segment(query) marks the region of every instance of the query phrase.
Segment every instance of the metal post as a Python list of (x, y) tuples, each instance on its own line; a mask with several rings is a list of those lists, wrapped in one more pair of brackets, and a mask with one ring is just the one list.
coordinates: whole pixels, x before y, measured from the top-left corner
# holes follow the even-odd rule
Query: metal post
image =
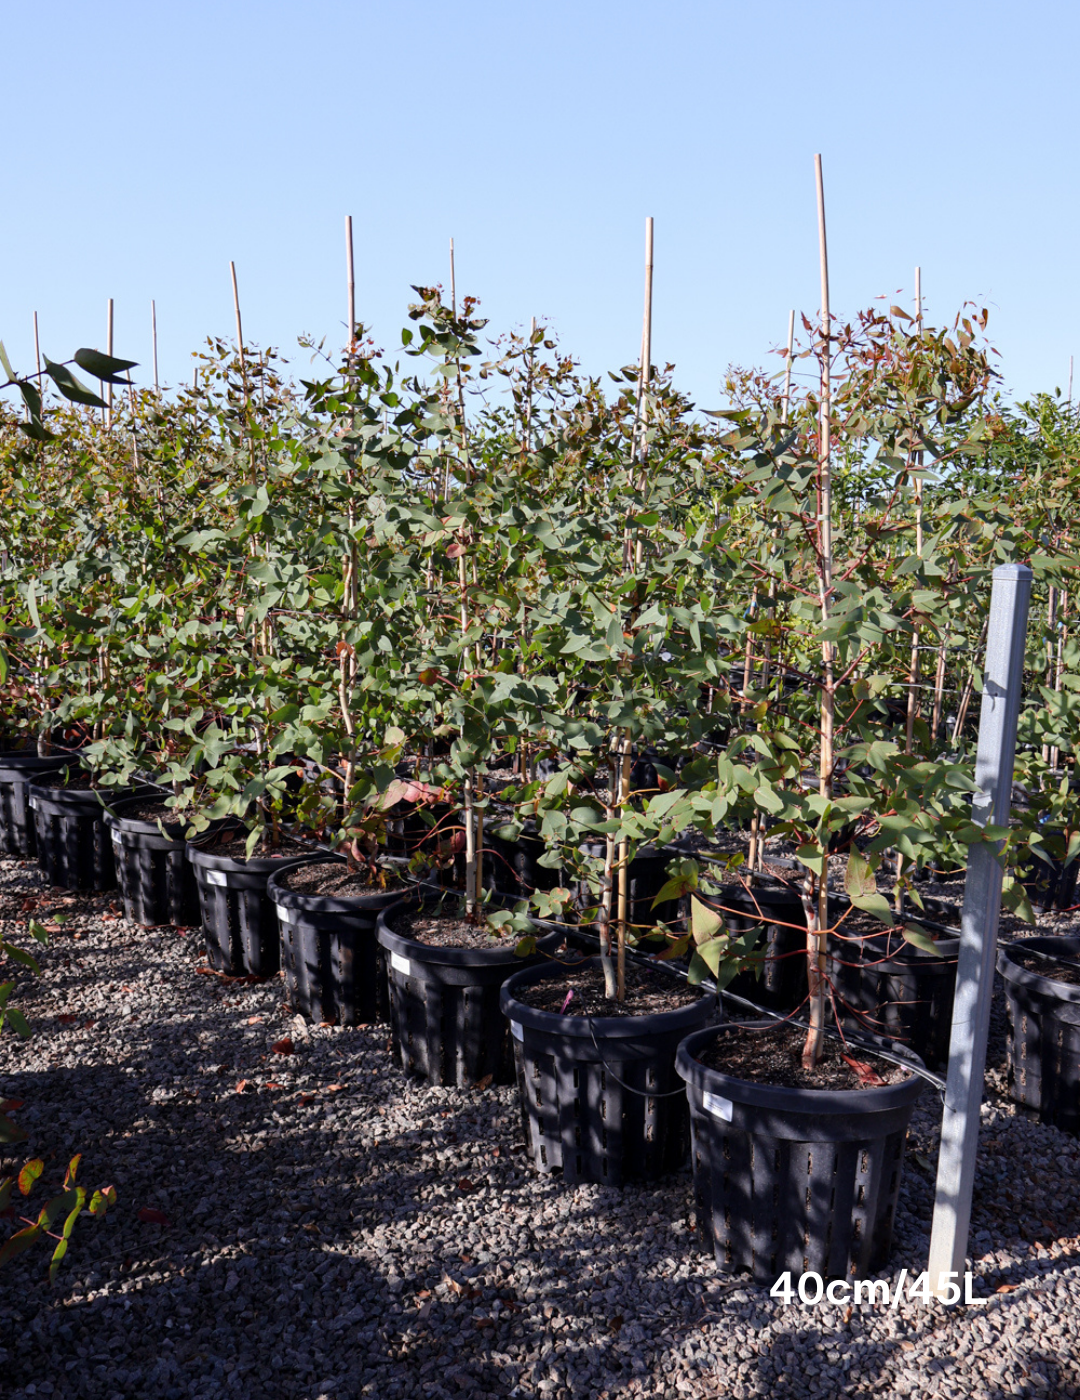
[[(928, 1270), (931, 1288), (939, 1298), (954, 1298), (948, 1278), (962, 1285), (969, 1231), (1003, 876), (995, 845), (983, 841), (970, 846), (963, 907), (947, 1079)], [(1004, 565), (994, 569), (988, 630), (972, 814), (975, 825), (1008, 826), (1032, 571), (1026, 565)]]

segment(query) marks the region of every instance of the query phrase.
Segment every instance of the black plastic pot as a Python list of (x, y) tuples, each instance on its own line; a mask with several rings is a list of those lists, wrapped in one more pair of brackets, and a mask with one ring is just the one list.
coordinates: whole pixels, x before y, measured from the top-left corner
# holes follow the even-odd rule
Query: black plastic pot
[(79, 891), (102, 891), (116, 888), (117, 880), (111, 834), (104, 824), (107, 807), (114, 808), (118, 802), (138, 794), (136, 789), (91, 790), (87, 789), (64, 790), (30, 783), (27, 803), (33, 811), (38, 862), (47, 881), (52, 885)]
[(277, 911), (267, 889), (270, 876), (308, 861), (326, 858), (321, 854), (248, 859), (216, 853), (195, 842), (187, 844), (187, 854), (197, 887), (208, 962), (213, 969), (229, 976), (272, 977), (281, 967), (281, 937)]
[(600, 962), (590, 958), (571, 967), (546, 965), (518, 972), (501, 987), (500, 1006), (511, 1025), (526, 1147), (538, 1172), (561, 1171), (565, 1181), (620, 1185), (627, 1179), (654, 1180), (685, 1165), (689, 1142), (688, 1109), (674, 1066), (678, 1042), (718, 1013), (714, 998), (705, 996), (691, 1005), (647, 1016), (595, 1017), (566, 1016), (529, 1007), (517, 998), (522, 989), (544, 979), (564, 979)]
[(829, 973), (841, 1003), (842, 1024), (854, 1031), (884, 1036), (906, 1047), (915, 1048), (928, 1069), (935, 1071), (945, 1070), (948, 1062), (959, 938), (939, 940), (940, 958), (923, 952), (904, 941), (898, 930), (890, 930), (855, 941), (830, 941)]
[(29, 806), (29, 787), (41, 775), (59, 770), (72, 760), (67, 756), (38, 757), (35, 752), (0, 753), (0, 853), (16, 856), (33, 857), (37, 852), (35, 825), (32, 810)]
[(1076, 886), (1080, 861), (1074, 860), (1067, 867), (1062, 860), (1053, 859), (1049, 861), (1034, 856), (1021, 875), (1021, 881), (1033, 905), (1045, 912), (1070, 909), (1076, 902)]
[[(388, 1019), (388, 995), (384, 958), (376, 937), (376, 922), (380, 912), (402, 898), (401, 888), (348, 898), (310, 895), (289, 890), (283, 882), (284, 869), (271, 874), (266, 891), (276, 907), (280, 927), (282, 963), (290, 1004), (311, 1020), (353, 1025)], [(325, 863), (345, 863), (342, 857), (325, 856)]]
[(516, 972), (550, 958), (564, 940), (563, 930), (536, 925), (538, 955), (525, 959), (515, 956), (516, 935), (507, 939), (508, 947), (458, 948), (429, 945), (393, 931), (389, 924), (401, 915), (416, 916), (426, 907), (423, 898), (410, 898), (385, 909), (377, 919), (377, 938), (387, 958), (391, 1020), (395, 1050), (404, 1069), (437, 1084), (468, 1088), (490, 1075), (497, 1084), (514, 1083), (515, 1069), (508, 1024), (499, 1007), (500, 986)]
[(527, 898), (536, 890), (551, 890), (560, 883), (561, 870), (547, 867), (539, 863), (547, 848), (534, 822), (527, 822), (516, 841), (507, 841), (486, 830), (484, 836), (484, 885), (498, 893), (520, 899)]
[[(631, 924), (652, 928), (657, 922), (674, 923), (680, 918), (680, 901), (676, 898), (665, 901), (653, 908), (654, 900), (668, 880), (667, 867), (677, 852), (673, 849), (644, 846), (637, 851), (628, 868), (628, 919)], [(594, 859), (604, 860), (606, 852), (606, 842), (602, 840), (592, 840), (582, 843), (581, 851)], [(585, 908), (595, 904), (595, 897), (583, 881), (578, 890), (578, 907)]]
[(708, 1069), (697, 1057), (715, 1038), (776, 1023), (728, 1023), (689, 1035), (678, 1048), (677, 1069), (686, 1084), (692, 1122), (694, 1179), (699, 1227), (703, 1243), (712, 1245), (718, 1267), (725, 1272), (749, 1269), (758, 1282), (772, 1282), (788, 1269), (797, 1276), (813, 1271), (824, 1277), (868, 1277), (882, 1268), (888, 1258), (901, 1179), (907, 1128), (915, 1102), (927, 1083), (915, 1074), (896, 1085), (841, 1091), (803, 1090), (752, 1083)]
[(786, 1013), (798, 1010), (808, 995), (806, 947), (806, 914), (798, 894), (780, 885), (754, 885), (751, 892), (740, 886), (727, 886), (707, 902), (719, 911), (729, 928), (741, 933), (758, 926), (762, 931), (764, 961), (760, 972), (743, 972), (734, 977), (726, 990), (767, 1009)]
[(1025, 951), (1080, 959), (1080, 937), (1037, 937), (1014, 941), (999, 948), (996, 965), (1004, 980), (1008, 1028), (1007, 1051), (1009, 1092), (1023, 1114), (1072, 1134), (1080, 1134), (1080, 987), (1054, 979), (1054, 963), (1047, 963), (1045, 975), (1023, 968), (1014, 955)]
[(145, 927), (168, 925), (192, 928), (200, 923), (198, 892), (193, 871), (187, 857), (184, 833), (188, 822), (137, 818), (127, 814), (146, 801), (144, 796), (115, 803), (103, 819), (111, 837), (117, 874), (127, 920)]

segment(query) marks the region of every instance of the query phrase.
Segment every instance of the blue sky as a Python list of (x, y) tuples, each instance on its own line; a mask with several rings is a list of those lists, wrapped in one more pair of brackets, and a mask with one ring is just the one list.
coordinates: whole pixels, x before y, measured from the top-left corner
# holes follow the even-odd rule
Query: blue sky
[(140, 361), (142, 383), (150, 379), (150, 300), (157, 302), (162, 379), (189, 378), (192, 353), (208, 335), (233, 335), (229, 259), (237, 263), (247, 340), (280, 346), (306, 372), (296, 335), (345, 336), (344, 214), (355, 218), (358, 313), (390, 350), (398, 344), (412, 285), (448, 281), (448, 238), (456, 239), (459, 293), (475, 294), (498, 331), (541, 318), (594, 373), (635, 360), (640, 340), (644, 216), (656, 218), (654, 359), (678, 364), (678, 380), (704, 408), (716, 403), (727, 363), (764, 363), (785, 334), (789, 306), (814, 314), (819, 304), (813, 154), (824, 156), (834, 310), (849, 314), (881, 294), (910, 303), (915, 263), (921, 264), (928, 318), (949, 319), (966, 299), (987, 307), (1007, 386), (1020, 395), (1066, 382), (1069, 354), (1078, 352), (1075, 58), (1080, 38), (1080, 6), (1051, 3), (845, 3), (641, 3), (399, 0), (394, 4), (230, 0), (79, 5), (57, 0), (49, 6), (4, 7), (2, 56), (6, 216), (1, 224), (0, 332), (18, 366), (32, 366), (32, 311), (39, 311), (43, 348), (55, 359), (104, 342), (106, 298), (116, 300), (116, 352)]

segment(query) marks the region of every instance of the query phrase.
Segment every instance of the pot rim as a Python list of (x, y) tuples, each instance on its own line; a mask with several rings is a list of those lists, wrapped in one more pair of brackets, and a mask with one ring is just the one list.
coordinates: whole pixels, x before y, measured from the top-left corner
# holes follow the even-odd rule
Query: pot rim
[[(283, 908), (317, 914), (346, 914), (364, 912), (382, 908), (386, 904), (400, 900), (405, 892), (400, 890), (383, 890), (355, 896), (339, 896), (311, 895), (291, 890), (277, 879), (287, 868), (280, 864), (269, 877), (267, 888), (268, 894), (274, 903)], [(328, 852), (319, 863), (346, 865), (345, 857)], [(314, 863), (302, 861), (298, 864)]]
[[(390, 930), (388, 920), (402, 913), (414, 913), (426, 903), (423, 895), (408, 895), (381, 910), (376, 923), (376, 934), (379, 944), (389, 952), (396, 953), (417, 962), (435, 965), (466, 967), (501, 965), (516, 965), (524, 970), (528, 960), (516, 957), (513, 946), (499, 946), (472, 948), (428, 944)], [(565, 935), (563, 930), (536, 919), (529, 918), (531, 929), (537, 936), (537, 949), (542, 952), (553, 951)]]
[[(701, 1094), (715, 1092), (734, 1103), (755, 1109), (819, 1116), (869, 1116), (895, 1109), (915, 1100), (925, 1089), (928, 1081), (915, 1071), (915, 1064), (921, 1071), (925, 1068), (920, 1057), (889, 1042), (889, 1056), (915, 1062), (908, 1078), (896, 1084), (845, 1090), (791, 1088), (742, 1079), (707, 1067), (697, 1057), (697, 1052), (709, 1041), (740, 1030), (773, 1028), (782, 1023), (772, 1018), (754, 1022), (726, 1022), (694, 1032), (681, 1042), (676, 1056), (676, 1070), (684, 1080)], [(852, 1047), (873, 1052), (877, 1037), (848, 1038)]]
[(693, 1028), (708, 1011), (711, 996), (705, 991), (692, 1003), (666, 1011), (634, 1016), (613, 1017), (597, 1016), (566, 1016), (532, 1007), (518, 1000), (513, 993), (520, 987), (547, 979), (552, 979), (601, 965), (599, 956), (570, 961), (546, 963), (534, 968), (524, 968), (507, 979), (500, 992), (500, 1010), (513, 1022), (541, 1033), (584, 1039), (625, 1039), (656, 1033), (672, 1033)]
[[(1067, 945), (1065, 951), (1080, 955), (1080, 935), (1063, 937), (1039, 936), (1011, 941), (998, 947), (996, 963), (997, 969), (1005, 980), (1019, 987), (1038, 992), (1042, 995), (1069, 1004), (1080, 1004), (1080, 986), (1067, 984), (1047, 975), (1032, 971), (1013, 961), (1012, 953), (1025, 951), (1025, 945), (1030, 951), (1051, 953)], [(1041, 945), (1034, 949), (1033, 944)]]

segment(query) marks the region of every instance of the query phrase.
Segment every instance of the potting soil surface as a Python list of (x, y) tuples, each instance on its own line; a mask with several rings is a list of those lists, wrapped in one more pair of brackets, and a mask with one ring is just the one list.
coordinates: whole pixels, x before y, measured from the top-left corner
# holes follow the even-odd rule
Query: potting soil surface
[(511, 931), (501, 936), (494, 936), (483, 914), (479, 923), (472, 923), (455, 912), (444, 915), (425, 912), (419, 915), (401, 914), (391, 921), (390, 925), (393, 932), (429, 945), (453, 948), (500, 948), (512, 950), (523, 935)]
[(403, 895), (406, 891), (399, 878), (394, 874), (388, 874), (385, 887), (372, 883), (366, 871), (350, 872), (345, 864), (334, 862), (313, 862), (284, 872), (281, 879), (289, 890), (307, 895), (346, 898), (369, 896), (400, 888)]
[[(24, 1101), (9, 1114), (29, 1132), (28, 1142), (0, 1147), (0, 1177), (37, 1156), (45, 1175), (16, 1212), (32, 1216), (60, 1187), (69, 1158), (82, 1152), (78, 1181), (91, 1189), (112, 1183), (119, 1199), (104, 1219), (80, 1216), (53, 1286), (47, 1281), (51, 1245), (38, 1245), (0, 1267), (0, 1387), (6, 1400), (249, 1400), (517, 1400), (745, 1400), (749, 1397), (1055, 1397), (1080, 1395), (1080, 1140), (1018, 1117), (1006, 1095), (1003, 1002), (999, 983), (994, 1005), (970, 1239), (976, 1308), (923, 1302), (908, 1291), (926, 1265), (941, 1103), (930, 1089), (917, 1102), (905, 1154), (892, 1256), (881, 1276), (899, 1302), (784, 1303), (769, 1287), (720, 1272), (701, 1242), (689, 1169), (654, 1184), (570, 1186), (527, 1165), (516, 1086), (456, 1089), (417, 1083), (398, 1067), (386, 1027), (312, 1026), (286, 1008), (283, 981), (231, 982), (209, 973), (196, 933), (126, 924), (116, 895), (75, 895), (46, 888), (34, 863), (0, 860), (0, 933), (34, 947), (43, 975), (16, 968), (17, 995), (35, 1032), (30, 1040), (0, 1034), (0, 1097)], [(54, 929), (47, 949), (28, 939), (28, 917)], [(0, 1241), (19, 1227), (18, 1219), (0, 1222)], [(1040, 917), (1039, 932), (1066, 931)]]
[(1080, 963), (1073, 959), (1053, 959), (1031, 953), (1014, 951), (1011, 955), (1012, 959), (1027, 970), (1049, 979), (1073, 986), (1080, 986)]
[(745, 1027), (718, 1037), (699, 1056), (701, 1063), (718, 1072), (761, 1085), (816, 1090), (853, 1090), (877, 1085), (897, 1083), (908, 1077), (907, 1072), (891, 1062), (857, 1048), (847, 1047), (833, 1037), (826, 1037), (822, 1060), (812, 1069), (803, 1069), (800, 1059), (807, 1032), (793, 1026), (776, 1026), (763, 1029)]
[(517, 995), (521, 1002), (536, 1009), (570, 1016), (613, 1017), (641, 1016), (673, 1010), (699, 1000), (702, 993), (679, 979), (663, 972), (628, 964), (626, 970), (626, 996), (623, 1002), (605, 998), (603, 970), (595, 965), (571, 972), (566, 978), (539, 982), (520, 990)]
[(269, 831), (263, 834), (249, 857), (246, 852), (246, 844), (249, 832), (245, 831), (227, 831), (210, 838), (197, 838), (197, 844), (209, 854), (240, 860), (247, 859), (291, 859), (299, 856), (316, 854), (311, 843), (298, 840), (286, 833), (279, 832), (276, 846)]

